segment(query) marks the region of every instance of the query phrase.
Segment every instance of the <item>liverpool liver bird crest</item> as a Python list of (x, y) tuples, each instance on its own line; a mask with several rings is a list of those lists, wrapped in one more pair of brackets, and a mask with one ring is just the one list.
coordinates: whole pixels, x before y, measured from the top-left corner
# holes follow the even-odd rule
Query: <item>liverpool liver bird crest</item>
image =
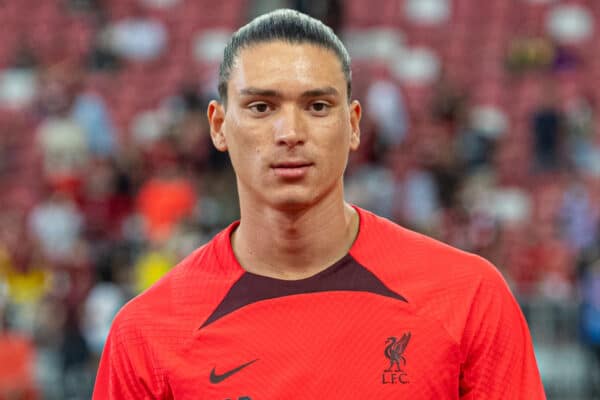
[(400, 361), (404, 365), (406, 365), (406, 360), (403, 354), (406, 348), (411, 337), (411, 333), (409, 332), (403, 334), (403, 335), (399, 340), (395, 337), (389, 337), (386, 341), (386, 347), (384, 353), (386, 357), (390, 360), (389, 368), (384, 371), (387, 372), (392, 372), (394, 364), (396, 368), (395, 371), (398, 372), (402, 371), (400, 367)]

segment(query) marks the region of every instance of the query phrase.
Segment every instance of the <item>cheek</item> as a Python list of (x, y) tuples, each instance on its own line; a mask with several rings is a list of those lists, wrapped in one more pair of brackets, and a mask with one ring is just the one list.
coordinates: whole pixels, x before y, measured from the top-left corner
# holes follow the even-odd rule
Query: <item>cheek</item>
[(264, 121), (262, 124), (258, 121), (253, 120), (239, 115), (232, 115), (227, 125), (227, 135), (239, 146), (243, 146), (247, 150), (249, 145), (253, 148), (259, 145), (261, 140), (264, 140), (265, 134), (265, 130)]
[(338, 118), (332, 118), (331, 122), (321, 126), (324, 129), (314, 133), (315, 141), (315, 146), (320, 153), (323, 164), (323, 168), (319, 170), (320, 174), (324, 175), (324, 179), (336, 179), (342, 173), (346, 166), (350, 147), (350, 128), (344, 121)]
[(228, 121), (226, 133), (227, 142), (229, 154), (234, 167), (238, 173), (242, 173), (253, 164), (257, 164), (261, 157), (262, 153), (261, 144), (260, 140), (261, 136), (255, 127), (247, 123), (240, 123), (240, 119), (233, 117)]
[(331, 134), (322, 136), (327, 139), (324, 144), (329, 150), (335, 158), (344, 158), (345, 153), (349, 152), (350, 138), (350, 134), (351, 130), (349, 124), (340, 118), (336, 118), (331, 120), (332, 121), (323, 127)]

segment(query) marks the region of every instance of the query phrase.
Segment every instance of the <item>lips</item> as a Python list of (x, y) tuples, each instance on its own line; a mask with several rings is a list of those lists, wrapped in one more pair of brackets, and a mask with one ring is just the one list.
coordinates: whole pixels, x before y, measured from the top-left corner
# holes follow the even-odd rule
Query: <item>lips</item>
[(311, 165), (313, 164), (307, 161), (282, 161), (284, 162), (279, 162), (272, 165), (272, 168), (297, 168), (306, 167)]
[(283, 161), (272, 164), (271, 168), (272, 168), (276, 175), (281, 178), (288, 179), (299, 179), (305, 176), (308, 172), (313, 163), (303, 160), (286, 160), (288, 161)]

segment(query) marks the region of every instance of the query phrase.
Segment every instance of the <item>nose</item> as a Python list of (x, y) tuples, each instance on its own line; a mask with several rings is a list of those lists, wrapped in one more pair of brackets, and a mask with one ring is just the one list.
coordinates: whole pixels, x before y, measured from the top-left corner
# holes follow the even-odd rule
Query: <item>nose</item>
[(280, 116), (275, 123), (275, 140), (278, 145), (286, 146), (291, 148), (304, 143), (306, 139), (306, 134), (305, 123), (302, 115), (302, 111), (293, 105), (288, 107), (282, 107)]

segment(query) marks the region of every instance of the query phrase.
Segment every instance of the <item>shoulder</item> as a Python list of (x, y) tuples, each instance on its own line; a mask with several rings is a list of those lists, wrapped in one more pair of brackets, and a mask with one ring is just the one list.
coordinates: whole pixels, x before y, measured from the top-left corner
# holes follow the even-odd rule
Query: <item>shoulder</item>
[(414, 232), (364, 210), (360, 210), (361, 220), (361, 231), (350, 254), (362, 265), (373, 273), (392, 290), (402, 295), (419, 315), (438, 320), (456, 341), (460, 341), (463, 326), (474, 310), (496, 298), (505, 304), (510, 303), (512, 309), (515, 301), (504, 279), (495, 266), (480, 256), (466, 252), (419, 233)]
[(207, 261), (207, 255), (210, 251), (209, 246), (205, 245), (195, 251), (175, 266), (160, 279), (149, 288), (133, 298), (120, 309), (113, 323), (113, 330), (121, 335), (145, 330), (149, 328), (156, 328), (156, 325), (165, 325), (165, 317), (178, 313), (177, 306), (188, 295), (192, 288), (191, 283), (201, 281), (201, 272), (204, 268), (203, 261)]
[(472, 282), (479, 279), (496, 281), (503, 278), (491, 263), (479, 256), (464, 251), (422, 234), (407, 229), (391, 221), (364, 210), (359, 210), (361, 219), (359, 235), (352, 249), (351, 253), (358, 261), (371, 268), (396, 275), (400, 274), (404, 278), (410, 280), (411, 276), (420, 279), (424, 278), (431, 284), (447, 282), (447, 279), (456, 279), (467, 278)]
[(227, 291), (239, 278), (243, 271), (238, 270), (235, 265), (227, 263), (227, 255), (222, 248), (226, 231), (222, 231), (212, 240), (192, 253), (173, 268), (152, 286), (131, 300), (121, 308), (113, 323), (113, 329), (116, 334), (134, 337), (141, 336), (149, 338), (170, 333), (175, 334), (179, 332), (191, 332), (199, 327), (202, 322), (223, 298)]

